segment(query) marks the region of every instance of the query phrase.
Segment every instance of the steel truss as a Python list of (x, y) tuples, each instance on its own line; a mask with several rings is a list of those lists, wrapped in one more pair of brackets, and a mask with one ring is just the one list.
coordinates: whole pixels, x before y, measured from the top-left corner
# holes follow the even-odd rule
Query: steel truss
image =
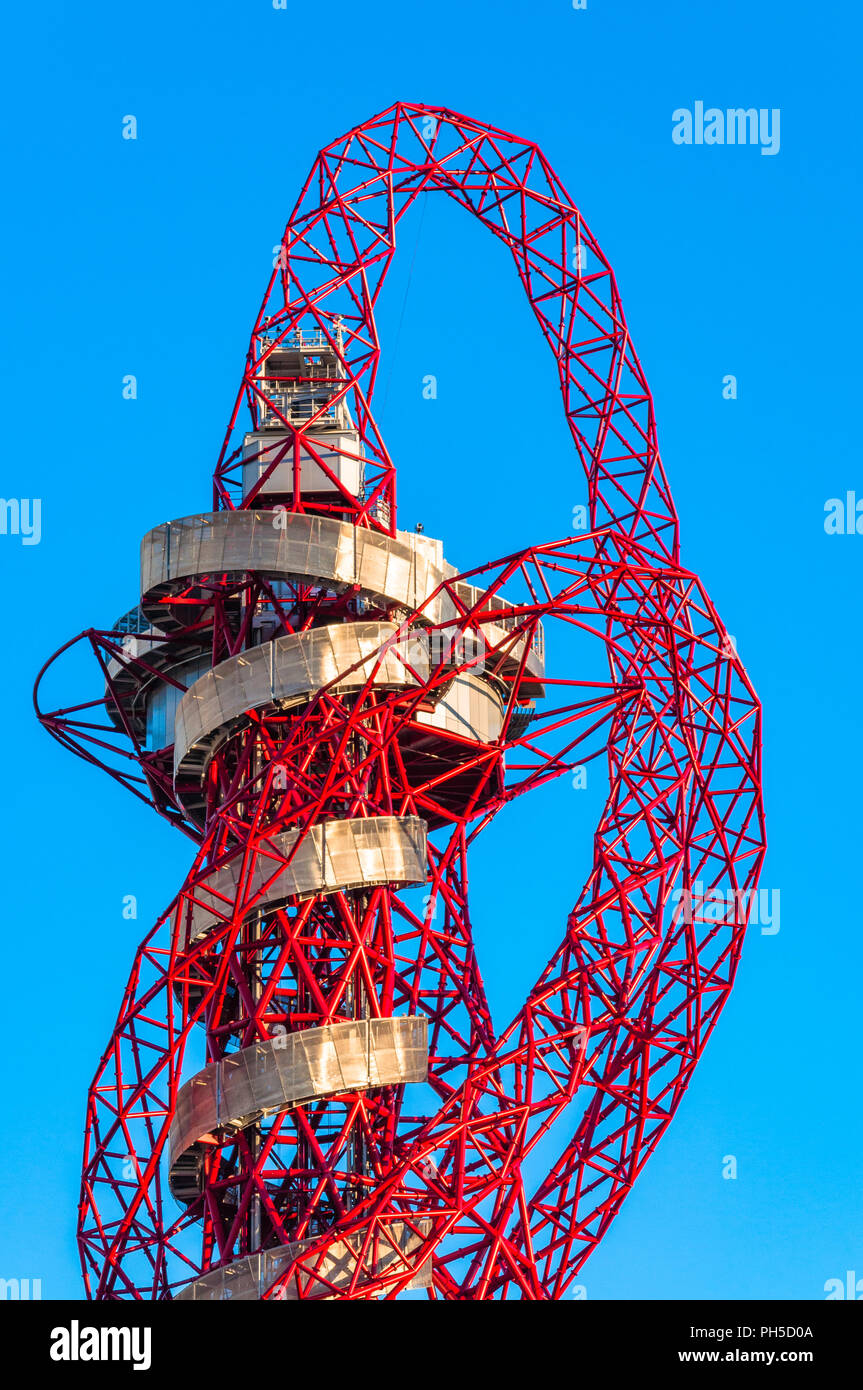
[[(394, 1298), (413, 1281), (442, 1299), (563, 1299), (670, 1122), (732, 987), (764, 851), (758, 699), (699, 579), (680, 564), (677, 518), (658, 454), (652, 398), (629, 337), (612, 269), (537, 146), (445, 109), (398, 103), (320, 152), (289, 221), (260, 311), (214, 478), (214, 511), (274, 510), (270, 481), (288, 459), (294, 482), (279, 505), (289, 526), (305, 515), (337, 519), (385, 540), (396, 537), (395, 470), (371, 411), (380, 354), (374, 309), (396, 247), (396, 224), (421, 192), (442, 191), (474, 215), (506, 246), (557, 365), (566, 414), (587, 482), (591, 530), (443, 577), (410, 609), (359, 590), (249, 572), (211, 573), (160, 600), (173, 621), (146, 629), (132, 650), (121, 631), (90, 630), (74, 640), (95, 653), (106, 694), (50, 711), (37, 708), (48, 731), (149, 802), (195, 841), (196, 857), (180, 893), (137, 950), (115, 1027), (90, 1089), (78, 1234), (89, 1298), (164, 1299), (208, 1282), (254, 1268), (259, 1298)], [(608, 792), (594, 836), (592, 866), (548, 962), (508, 1024), (494, 1022), (473, 940), (468, 895), (468, 854), (476, 837), (508, 803), (586, 764), (608, 770)], [(326, 624), (384, 624), (370, 662), (348, 665), (298, 703), (249, 708), (211, 753), (195, 805), (174, 777), (172, 748), (150, 749), (129, 695), (157, 679), (184, 690), (173, 656), (197, 642), (219, 669), (249, 650), (263, 603), (286, 650)], [(191, 1185), (181, 1201), (171, 1193), (167, 1154), (182, 1088), (200, 1068), (311, 1030), (406, 1017), (427, 1024), (428, 1082), (331, 1088), (207, 1131), (186, 1157)], [(299, 876), (315, 833), (380, 817), (427, 828), (427, 882), (412, 892), (385, 880), (271, 898), (279, 874)], [(262, 362), (286, 341), (325, 343), (342, 364), (337, 391), (358, 431), (366, 485), (353, 493), (315, 431), (325, 406), (298, 425), (262, 384)], [(474, 678), (495, 694), (495, 737), (484, 740), (428, 724), (457, 681)], [(287, 443), (243, 496), (244, 434), (259, 429), (269, 410), (280, 418)], [(510, 911), (532, 932), (539, 867), (524, 861), (506, 872)], [(580, 679), (561, 665), (573, 637), (605, 648), (608, 679)], [(302, 486), (303, 450), (318, 463), (328, 494), (310, 500)], [(529, 701), (530, 663), (544, 634), (542, 696)], [(221, 899), (209, 886), (223, 870), (233, 875)], [(206, 900), (207, 930), (193, 927)]]

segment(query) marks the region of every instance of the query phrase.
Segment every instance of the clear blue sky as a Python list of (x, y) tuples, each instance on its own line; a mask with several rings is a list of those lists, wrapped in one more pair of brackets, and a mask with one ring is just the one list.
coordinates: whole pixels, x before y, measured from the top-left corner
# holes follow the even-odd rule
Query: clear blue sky
[[(825, 500), (863, 487), (863, 467), (851, 409), (859, 379), (860, 258), (859, 16), (848, 4), (736, 0), (721, 5), (594, 0), (580, 13), (566, 0), (298, 5), (276, 12), (269, 1), (73, 6), (48, 2), (7, 16), (2, 104), (6, 154), (4, 396), (8, 430), (0, 493), (43, 499), (41, 544), (0, 535), (3, 594), (4, 945), (3, 1152), (0, 1276), (41, 1277), (46, 1297), (80, 1296), (74, 1229), (86, 1089), (113, 1023), (136, 943), (182, 882), (190, 845), (106, 778), (52, 743), (31, 716), (31, 681), (47, 655), (87, 625), (105, 626), (137, 601), (138, 539), (154, 523), (209, 507), (209, 479), (273, 251), (316, 149), (396, 99), (445, 104), (539, 142), (615, 266), (630, 326), (656, 400), (661, 448), (682, 522), (683, 559), (703, 577), (764, 701), (769, 854), (763, 884), (782, 893), (780, 933), (749, 937), (735, 991), (675, 1121), (583, 1277), (590, 1298), (822, 1298), (825, 1280), (863, 1269), (860, 1106), (859, 599), (863, 536), (825, 536)], [(399, 469), (402, 526), (421, 520), (461, 568), (567, 532), (584, 490), (559, 407), (554, 368), (501, 249), (456, 208), (432, 202), (408, 216), (381, 315), (385, 436)], [(556, 940), (588, 856), (591, 819), (573, 792), (560, 791), (547, 822), (515, 807), (480, 850), (472, 884), (478, 934), (501, 1021)], [(781, 109), (781, 150), (674, 145), (671, 112), (701, 100), (708, 106)], [(527, 943), (510, 909), (533, 860), (577, 838), (567, 877), (542, 874)], [(527, 400), (536, 418), (522, 457), (498, 446), (504, 415)], [(450, 446), (469, 409), (486, 423), (469, 457)], [(138, 117), (138, 141), (120, 139), (125, 114)], [(125, 374), (138, 376), (139, 400), (121, 399)], [(438, 400), (421, 399), (422, 376), (438, 377)], [(138, 921), (123, 920), (123, 895), (138, 896)], [(722, 399), (725, 375), (738, 377), (738, 400)], [(737, 1180), (721, 1178), (726, 1154), (738, 1158)]]

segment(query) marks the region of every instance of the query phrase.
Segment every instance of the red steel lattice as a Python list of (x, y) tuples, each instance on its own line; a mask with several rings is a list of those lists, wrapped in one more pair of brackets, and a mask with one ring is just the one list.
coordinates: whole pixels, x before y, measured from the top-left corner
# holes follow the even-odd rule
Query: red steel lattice
[[(113, 1033), (90, 1090), (78, 1236), (89, 1298), (393, 1298), (412, 1283), (440, 1299), (561, 1299), (609, 1225), (673, 1115), (732, 986), (764, 851), (759, 702), (699, 579), (679, 563), (678, 522), (658, 453), (652, 399), (631, 342), (611, 267), (537, 146), (445, 109), (398, 103), (320, 152), (291, 217), (257, 320), (214, 480), (213, 512), (159, 529), (149, 563), (170, 576), (168, 547), (244, 534), (252, 548), (149, 589), (139, 619), (75, 638), (98, 658), (106, 696), (39, 713), (57, 739), (106, 770), (194, 839), (197, 855), (181, 892), (139, 948)], [(396, 532), (395, 470), (371, 411), (380, 354), (374, 308), (396, 247), (396, 224), (421, 191), (453, 197), (506, 246), (556, 364), (572, 438), (587, 479), (590, 530), (455, 574), (429, 543)], [(467, 887), (468, 848), (507, 802), (598, 759), (608, 766), (608, 791), (593, 841), (592, 866), (552, 956), (506, 1027), (493, 1021), (472, 936)], [(346, 833), (425, 845), (424, 884), (405, 868), (379, 873), (373, 849), (353, 872), (310, 887), (303, 876)], [(152, 702), (189, 687), (203, 709), (217, 679), (225, 722), (178, 747), (150, 731)], [(530, 933), (540, 866), (524, 862), (507, 875), (509, 909)], [(606, 679), (576, 679), (566, 657), (579, 638), (595, 638), (607, 655)], [(333, 1038), (358, 1038), (365, 1083), (334, 1063)], [(305, 694), (272, 673), (281, 656), (312, 671)], [(313, 1058), (302, 1082), (273, 1080), (301, 1047)], [(302, 542), (307, 557), (297, 569), (255, 558)], [(360, 573), (359, 549), (394, 566), (374, 585)], [(351, 562), (326, 582), (334, 526)], [(244, 702), (258, 671), (269, 660), (270, 699)], [(408, 1029), (423, 1075), (419, 1081), (400, 1050)], [(170, 1155), (171, 1134), (185, 1123), (195, 1143)], [(316, 642), (334, 643), (329, 663), (314, 667)], [(231, 1091), (242, 1062), (244, 1100)]]

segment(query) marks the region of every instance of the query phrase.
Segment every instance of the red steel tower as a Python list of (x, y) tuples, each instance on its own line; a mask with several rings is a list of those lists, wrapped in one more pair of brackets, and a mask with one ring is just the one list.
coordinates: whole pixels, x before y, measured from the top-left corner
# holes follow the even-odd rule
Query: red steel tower
[[(123, 783), (192, 838), (196, 856), (180, 893), (138, 949), (113, 1033), (90, 1089), (78, 1233), (88, 1297), (100, 1299), (388, 1299), (411, 1287), (438, 1299), (561, 1299), (609, 1224), (673, 1115), (732, 985), (763, 854), (759, 705), (732, 644), (696, 576), (680, 565), (677, 518), (657, 450), (653, 403), (627, 330), (612, 270), (537, 146), (445, 109), (399, 103), (320, 151), (292, 215), (251, 336), (243, 377), (215, 471), (212, 510), (156, 526), (142, 540), (140, 605), (110, 630), (89, 629), (60, 650), (89, 645), (99, 663), (105, 692), (52, 711), (36, 707), (49, 732)], [(397, 529), (395, 470), (371, 411), (380, 352), (373, 310), (396, 246), (396, 224), (421, 191), (450, 195), (506, 246), (557, 367), (567, 420), (587, 484), (589, 530), (456, 573), (441, 539)], [(590, 762), (609, 777), (589, 870), (551, 957), (511, 1020), (493, 1020), (470, 927), (467, 869), (471, 842), (508, 803)], [(526, 863), (512, 875), (508, 911), (532, 932), (536, 877)], [(566, 665), (571, 636), (592, 639), (605, 668), (589, 680)], [(513, 437), (530, 491), (530, 440)]]

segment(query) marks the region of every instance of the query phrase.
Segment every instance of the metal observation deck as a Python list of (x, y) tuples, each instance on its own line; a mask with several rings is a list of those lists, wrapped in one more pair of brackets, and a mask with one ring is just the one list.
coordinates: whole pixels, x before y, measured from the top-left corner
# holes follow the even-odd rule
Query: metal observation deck
[[(430, 1231), (431, 1221), (427, 1218), (415, 1218), (412, 1222), (395, 1220), (380, 1224), (373, 1233), (363, 1228), (351, 1242), (345, 1240), (331, 1241), (318, 1277), (305, 1280), (297, 1275), (283, 1286), (279, 1296), (286, 1301), (294, 1301), (301, 1297), (335, 1298), (353, 1279), (361, 1247), (371, 1243), (373, 1256), (365, 1255), (365, 1264), (376, 1276), (411, 1269), (413, 1276), (405, 1287), (410, 1289), (428, 1287), (431, 1282), (430, 1258), (422, 1262), (423, 1241)], [(217, 1269), (183, 1289), (176, 1297), (181, 1300), (207, 1301), (231, 1299), (235, 1301), (257, 1300), (298, 1257), (313, 1248), (315, 1242), (309, 1238), (255, 1254)]]
[(226, 1134), (244, 1129), (263, 1116), (278, 1114), (316, 1098), (425, 1080), (428, 1054), (426, 1020), (414, 1017), (355, 1020), (284, 1035), (228, 1055), (202, 1069), (181, 1088), (170, 1133), (169, 1182), (174, 1196), (185, 1202), (195, 1200), (201, 1192), (205, 1138), (217, 1129)]
[[(488, 600), (490, 618), (481, 622), (482, 659), (439, 658), (466, 611), (483, 608), (483, 592), (455, 579), (440, 542), (417, 533), (382, 534), (313, 509), (330, 487), (362, 487), (362, 462), (350, 417), (339, 396), (339, 376), (324, 344), (303, 338), (272, 349), (261, 372), (266, 393), (243, 451), (244, 490), (266, 505), (194, 515), (154, 527), (141, 542), (141, 604), (119, 623), (123, 652), (108, 663), (109, 715), (163, 760), (177, 803), (205, 833), (220, 820), (226, 796), (225, 770), (242, 744), (250, 771), (267, 766), (260, 740), (278, 740), (323, 701), (390, 698), (396, 724), (393, 745), (404, 767), (434, 779), (442, 812), (480, 794), (484, 776), (483, 751), (495, 752), (514, 685), (521, 712), (543, 691), (544, 659), (541, 628), (526, 637), (498, 594)], [(179, 1087), (169, 1134), (168, 1185), (175, 1200), (195, 1215), (207, 1193), (227, 1221), (240, 1220), (230, 1157), (232, 1142), (261, 1154), (270, 1122), (349, 1103), (425, 1082), (428, 1056), (427, 1022), (422, 1014), (379, 1016), (373, 998), (359, 983), (345, 990), (335, 1020), (315, 1027), (303, 1011), (271, 1006), (285, 1020), (269, 1036), (238, 1046), (241, 996), (254, 1004), (267, 987), (267, 961), (248, 961), (244, 982), (231, 987), (235, 1014), (203, 1015), (211, 1060)], [(186, 885), (174, 918), (174, 949), (190, 961), (176, 1000), (201, 1008), (210, 988), (206, 965), (210, 941), (233, 924), (250, 952), (276, 913), (326, 912), (336, 898), (361, 915), (375, 890), (423, 884), (427, 875), (427, 833), (436, 827), (436, 813), (401, 815), (331, 809), (314, 823), (284, 827), (284, 805), (274, 796), (272, 829), (256, 837), (252, 857), (243, 841), (230, 843)], [(284, 1269), (326, 1242), (326, 1257), (281, 1285), (279, 1298), (330, 1298), (357, 1282), (358, 1237), (342, 1240), (320, 1229), (287, 1244), (267, 1239), (259, 1202), (244, 1228), (247, 1253), (219, 1264), (174, 1295), (193, 1300), (260, 1298)], [(432, 1261), (422, 1256), (430, 1221), (407, 1214), (368, 1226), (361, 1239), (365, 1277), (399, 1276), (406, 1288), (429, 1283)], [(288, 456), (298, 421), (314, 452)], [(309, 511), (281, 506), (299, 480)], [(320, 470), (328, 449), (340, 464)], [(267, 471), (278, 449), (286, 455)]]
[[(317, 894), (364, 889), (379, 885), (408, 886), (425, 881), (427, 825), (420, 817), (378, 817), (326, 821), (312, 827), (303, 839), (298, 830), (277, 833), (261, 842), (245, 890), (250, 912), (276, 908), (292, 897), (301, 900)], [(188, 896), (186, 912), (175, 916), (175, 929), (180, 949), (196, 941), (235, 912), (240, 890), (243, 855), (239, 854), (197, 882)]]

